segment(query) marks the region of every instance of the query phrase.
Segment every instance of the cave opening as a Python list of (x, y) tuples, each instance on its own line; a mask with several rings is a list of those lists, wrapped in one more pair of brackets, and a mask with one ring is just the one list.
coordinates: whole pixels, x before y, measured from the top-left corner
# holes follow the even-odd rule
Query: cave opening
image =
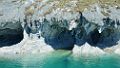
[(21, 26), (20, 28), (14, 29), (7, 28), (3, 29), (0, 29), (0, 47), (11, 46), (15, 44), (16, 44), (20, 43), (23, 39), (24, 35), (23, 34), (23, 28)]

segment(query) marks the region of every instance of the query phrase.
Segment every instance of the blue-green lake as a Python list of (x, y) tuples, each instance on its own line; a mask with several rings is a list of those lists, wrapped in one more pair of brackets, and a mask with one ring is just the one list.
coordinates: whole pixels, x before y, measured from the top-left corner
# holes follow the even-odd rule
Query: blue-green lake
[(78, 56), (80, 57), (75, 57), (70, 53), (72, 52), (66, 51), (57, 51), (49, 54), (46, 54), (42, 55), (44, 54), (26, 55), (20, 57), (14, 58), (0, 58), (0, 68), (120, 68), (120, 56), (114, 55), (108, 55), (93, 57), (92, 56), (90, 57), (86, 56), (88, 57)]

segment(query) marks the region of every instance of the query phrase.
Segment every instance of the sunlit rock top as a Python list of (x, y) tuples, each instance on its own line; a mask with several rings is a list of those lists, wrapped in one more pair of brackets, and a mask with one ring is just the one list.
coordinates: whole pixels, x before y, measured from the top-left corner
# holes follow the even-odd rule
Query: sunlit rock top
[(32, 20), (44, 18), (44, 17), (48, 19), (52, 19), (50, 18), (53, 17), (60, 19), (65, 19), (70, 20), (78, 18), (78, 13), (79, 11), (83, 12), (83, 15), (90, 21), (101, 24), (102, 26), (102, 21), (100, 21), (104, 18), (109, 16), (110, 17), (113, 19), (120, 18), (120, 1), (118, 0), (108, 0), (110, 1), (106, 0), (0, 0), (0, 21), (6, 21), (15, 20), (19, 20), (19, 18), (22, 22), (24, 18), (26, 18)]

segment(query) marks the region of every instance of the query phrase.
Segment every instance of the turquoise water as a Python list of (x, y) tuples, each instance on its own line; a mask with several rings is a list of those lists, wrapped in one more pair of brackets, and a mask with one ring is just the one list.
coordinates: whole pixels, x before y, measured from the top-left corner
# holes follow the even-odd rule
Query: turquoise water
[(72, 53), (68, 51), (58, 51), (54, 52), (50, 54), (46, 54), (42, 55), (43, 54), (32, 55), (28, 55), (12, 59), (8, 58), (0, 58), (0, 68), (120, 68), (120, 56), (110, 55), (108, 57), (108, 55), (96, 57), (74, 57), (70, 54)]

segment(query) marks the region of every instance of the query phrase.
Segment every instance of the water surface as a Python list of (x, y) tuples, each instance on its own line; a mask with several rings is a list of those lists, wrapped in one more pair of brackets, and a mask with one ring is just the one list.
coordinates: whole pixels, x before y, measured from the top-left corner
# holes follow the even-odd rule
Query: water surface
[(67, 51), (58, 51), (48, 54), (43, 54), (45, 55), (41, 54), (33, 55), (28, 55), (17, 58), (0, 58), (0, 68), (120, 68), (120, 58), (119, 58), (120, 56), (114, 55), (108, 55), (96, 57), (95, 56), (87, 57), (89, 56), (85, 57), (81, 56), (79, 57), (75, 57), (71, 55), (71, 52)]

